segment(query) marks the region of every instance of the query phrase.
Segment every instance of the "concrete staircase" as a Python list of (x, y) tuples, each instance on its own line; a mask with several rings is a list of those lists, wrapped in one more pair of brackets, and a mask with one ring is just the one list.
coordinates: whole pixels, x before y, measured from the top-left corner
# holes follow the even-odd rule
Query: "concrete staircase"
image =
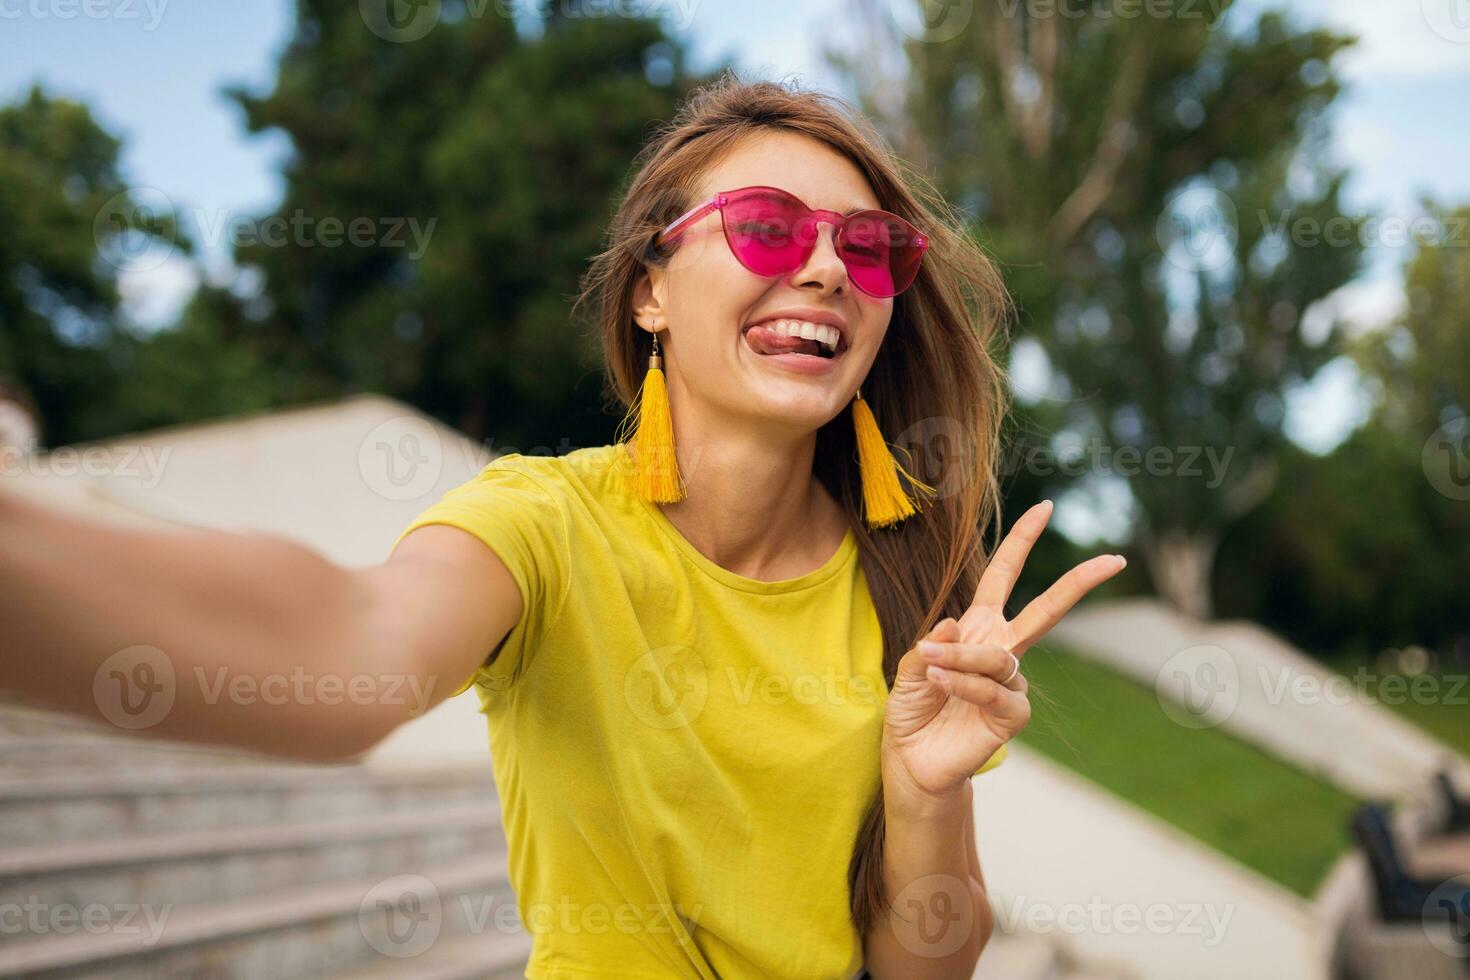
[(405, 768), (295, 765), (243, 753), (144, 739), (54, 713), (0, 703), (0, 977), (132, 980), (171, 978), (417, 977), (442, 979), (520, 977), (531, 946), (514, 913), (497, 801), (488, 765)]

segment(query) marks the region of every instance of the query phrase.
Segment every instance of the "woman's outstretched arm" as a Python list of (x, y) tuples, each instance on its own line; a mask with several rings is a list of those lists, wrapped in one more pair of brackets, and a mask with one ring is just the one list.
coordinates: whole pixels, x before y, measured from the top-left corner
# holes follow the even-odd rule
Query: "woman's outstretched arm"
[(463, 530), (437, 525), (422, 527), (404, 537), (387, 562), (362, 570), (345, 569), (306, 547), (272, 536), (199, 529), (148, 531), (124, 528), (66, 514), (0, 488), (0, 690), (23, 700), (108, 722), (112, 686), (138, 683), (137, 695), (173, 693), (166, 712), (137, 730), (162, 737), (224, 744), (309, 761), (344, 761), (367, 751), (398, 725), (446, 698), (495, 648), (521, 616), (522, 598), (510, 573), (493, 551)]

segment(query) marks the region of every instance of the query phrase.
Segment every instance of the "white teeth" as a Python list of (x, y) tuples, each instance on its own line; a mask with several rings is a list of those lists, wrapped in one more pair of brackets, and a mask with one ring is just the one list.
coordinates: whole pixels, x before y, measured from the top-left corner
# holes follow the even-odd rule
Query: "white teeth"
[(785, 319), (769, 322), (765, 325), (772, 333), (782, 336), (792, 336), (816, 340), (830, 350), (835, 352), (840, 342), (840, 331), (834, 327), (798, 320)]

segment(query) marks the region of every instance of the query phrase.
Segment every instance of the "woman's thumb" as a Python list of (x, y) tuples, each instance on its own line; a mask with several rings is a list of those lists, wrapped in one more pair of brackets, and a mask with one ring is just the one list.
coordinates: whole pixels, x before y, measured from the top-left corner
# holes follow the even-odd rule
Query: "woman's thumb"
[[(917, 655), (914, 647), (900, 661), (898, 675), (896, 682), (900, 679), (923, 681), (927, 678), (928, 661)], [(928, 632), (918, 639), (942, 642), (955, 642), (961, 638), (959, 623), (951, 618), (945, 618), (936, 623)]]

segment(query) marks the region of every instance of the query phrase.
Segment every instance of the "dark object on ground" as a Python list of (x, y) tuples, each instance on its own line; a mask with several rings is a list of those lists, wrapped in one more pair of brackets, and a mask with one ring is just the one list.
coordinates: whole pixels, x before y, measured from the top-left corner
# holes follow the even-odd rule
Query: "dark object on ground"
[(1454, 786), (1450, 779), (1447, 771), (1441, 770), (1435, 777), (1446, 807), (1446, 821), (1443, 829), (1443, 833), (1453, 833), (1470, 829), (1470, 801), (1458, 796)]

